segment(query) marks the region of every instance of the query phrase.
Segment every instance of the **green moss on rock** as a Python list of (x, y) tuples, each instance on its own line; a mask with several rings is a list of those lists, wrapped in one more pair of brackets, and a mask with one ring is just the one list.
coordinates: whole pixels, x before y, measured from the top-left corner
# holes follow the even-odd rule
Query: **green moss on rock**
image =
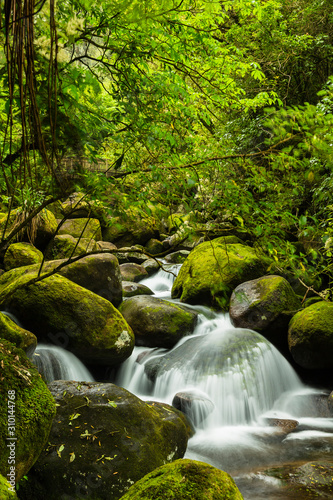
[(0, 313), (0, 338), (4, 339), (12, 343), (17, 347), (20, 348), (26, 352), (27, 356), (31, 357), (33, 354), (37, 345), (37, 339), (35, 335), (29, 331), (24, 329), (19, 326), (9, 317), (6, 314)]
[(15, 417), (15, 424), (14, 435), (17, 439), (15, 443), (15, 461), (16, 481), (26, 474), (38, 457), (47, 440), (55, 411), (55, 403), (51, 394), (36, 368), (29, 360), (23, 351), (7, 341), (0, 339), (0, 362), (1, 366), (0, 385), (0, 473), (7, 478), (10, 465), (7, 461), (10, 457), (10, 450), (7, 445), (9, 416), (8, 412), (11, 402), (14, 401), (13, 417)]
[(131, 487), (127, 493), (122, 498), (122, 500), (232, 500), (242, 500), (243, 498), (234, 481), (229, 474), (203, 462), (186, 459), (181, 459), (171, 463), (160, 467), (147, 475)]
[(37, 272), (25, 267), (13, 270), (0, 277), (0, 304), (15, 315), (19, 319), (24, 320), (24, 325), (37, 335), (38, 339), (64, 347), (71, 351), (84, 361), (92, 363), (115, 364), (122, 362), (131, 354), (134, 344), (134, 336), (132, 330), (118, 310), (107, 300), (61, 276), (56, 274), (26, 287), (27, 282), (37, 276)]
[(80, 238), (92, 239), (97, 241), (102, 240), (101, 228), (100, 223), (98, 219), (88, 218), (77, 218), (75, 219), (68, 219), (63, 223), (59, 229), (58, 234), (61, 235), (65, 235), (69, 234), (75, 238)]
[(288, 339), (289, 349), (294, 359), (300, 366), (310, 369), (320, 369), (333, 368), (333, 302), (322, 301), (311, 305), (295, 315), (290, 322), (289, 326)]
[(231, 293), (234, 288), (242, 282), (257, 278), (263, 275), (267, 267), (267, 261), (263, 257), (259, 257), (252, 248), (244, 245), (225, 243), (225, 238), (221, 237), (214, 240), (202, 243), (193, 250), (185, 261), (175, 281), (172, 291), (172, 297), (191, 304), (200, 304), (218, 307), (227, 310)]
[(22, 242), (23, 243), (14, 243), (9, 246), (5, 254), (4, 259), (4, 264), (5, 270), (9, 270), (13, 268), (20, 267), (33, 264), (41, 263), (43, 259), (43, 255), (41, 251), (36, 248), (31, 244)]
[(145, 295), (133, 297), (123, 302), (120, 307), (120, 311), (132, 328), (134, 332), (136, 345), (141, 345), (153, 347), (160, 347), (171, 348), (183, 337), (192, 333), (197, 321), (197, 313), (191, 310), (186, 310), (182, 307), (165, 300)]
[(8, 480), (1, 475), (0, 476), (0, 496), (1, 500), (17, 500), (18, 498), (16, 494), (15, 487), (7, 481)]
[(68, 234), (66, 235), (56, 235), (53, 239), (49, 244), (46, 250), (46, 257), (51, 260), (56, 259), (62, 259), (69, 258), (73, 255), (74, 256), (82, 255), (86, 253), (96, 251), (97, 249), (97, 245), (95, 241), (90, 239), (82, 238), (79, 240)]
[(132, 484), (157, 467), (182, 457), (186, 449), (188, 438), (188, 431), (184, 415), (167, 404), (160, 404), (146, 403), (124, 389), (108, 383), (79, 383), (71, 381), (55, 381), (48, 385), (57, 403), (57, 414), (52, 426), (49, 440), (50, 444), (42, 453), (28, 476), (32, 494), (25, 497), (36, 500), (57, 500), (67, 495), (74, 500), (81, 498), (105, 500), (115, 500), (121, 497)]

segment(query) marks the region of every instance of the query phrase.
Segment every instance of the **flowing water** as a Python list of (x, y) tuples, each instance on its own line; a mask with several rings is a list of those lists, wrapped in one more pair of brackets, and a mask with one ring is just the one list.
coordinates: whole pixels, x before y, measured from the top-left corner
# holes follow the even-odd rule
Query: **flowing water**
[[(199, 322), (192, 336), (184, 338), (171, 350), (136, 347), (132, 355), (119, 370), (116, 383), (144, 399), (153, 399), (171, 404), (175, 395), (180, 393), (191, 396), (192, 402), (187, 412), (196, 430), (195, 434), (189, 441), (186, 457), (206, 462), (230, 473), (238, 484), (246, 500), (293, 498), (305, 498), (294, 496), (281, 496), (281, 481), (260, 473), (262, 469), (283, 464), (333, 458), (333, 418), (320, 418), (317, 404), (328, 396), (321, 391), (304, 385), (289, 363), (272, 344), (259, 334), (250, 330), (235, 328), (230, 323), (228, 315), (215, 313), (204, 307), (192, 307), (199, 312)], [(160, 270), (156, 275), (142, 282), (154, 291), (156, 297), (169, 298), (174, 276)], [(278, 420), (298, 421), (297, 431), (289, 433), (270, 422)], [(178, 265), (170, 269), (176, 274)]]
[(44, 377), (48, 383), (54, 380), (94, 381), (94, 379), (87, 368), (84, 365), (74, 354), (58, 346), (43, 344), (38, 344), (32, 359), (38, 370)]

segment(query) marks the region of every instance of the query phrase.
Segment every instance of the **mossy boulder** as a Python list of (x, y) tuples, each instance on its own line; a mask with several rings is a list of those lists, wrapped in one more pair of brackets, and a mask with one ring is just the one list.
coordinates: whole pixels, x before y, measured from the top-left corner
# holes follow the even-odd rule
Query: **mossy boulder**
[[(0, 496), (1, 500), (18, 500), (18, 498), (16, 494), (15, 485), (15, 480), (12, 481), (12, 485), (6, 478), (1, 475), (0, 476)], [(12, 473), (12, 477), (14, 477), (13, 471)], [(7, 476), (8, 479), (10, 479), (10, 476)]]
[(154, 470), (132, 486), (129, 490), (122, 498), (122, 500), (153, 500), (157, 499), (170, 500), (242, 500), (243, 498), (234, 481), (229, 474), (206, 463), (187, 459), (179, 459), (170, 464), (167, 464)]
[(59, 229), (58, 234), (61, 235), (65, 235), (69, 234), (76, 238), (82, 238), (91, 239), (97, 241), (101, 240), (102, 236), (100, 223), (98, 219), (88, 218), (79, 218), (77, 219), (68, 219), (64, 221)]
[(4, 306), (18, 318), (24, 326), (36, 334), (38, 340), (58, 345), (71, 351), (83, 361), (92, 364), (110, 365), (121, 363), (131, 354), (134, 344), (134, 338), (132, 330), (119, 312), (109, 301), (78, 285), (64, 277), (56, 274), (26, 287), (27, 282), (36, 277), (37, 273), (28, 268), (19, 268), (8, 272), (0, 277), (0, 305)]
[[(21, 349), (17, 348), (10, 342), (0, 339), (0, 362), (1, 366), (0, 383), (0, 473), (5, 477), (10, 473), (11, 459), (15, 458), (15, 481), (17, 482), (22, 476), (26, 474), (37, 459), (47, 441), (55, 411), (55, 403), (51, 394), (36, 368)], [(15, 440), (7, 440), (12, 437), (18, 438)]]
[(133, 330), (135, 335), (135, 341), (136, 345), (171, 348), (183, 337), (192, 333), (197, 321), (197, 313), (191, 310), (186, 310), (180, 306), (162, 299), (145, 295), (133, 297), (124, 301), (120, 307), (120, 311)]
[(292, 318), (289, 325), (288, 340), (289, 349), (296, 363), (304, 368), (311, 369), (333, 369), (333, 302), (322, 301), (311, 305), (298, 313)]
[(153, 238), (149, 240), (146, 245), (145, 248), (148, 253), (152, 255), (157, 255), (163, 252), (164, 250), (163, 244), (160, 241), (156, 239)]
[(267, 263), (265, 259), (257, 255), (253, 248), (244, 245), (225, 243), (225, 238), (221, 237), (214, 240), (202, 243), (193, 249), (185, 261), (174, 283), (172, 290), (172, 297), (191, 304), (200, 304), (217, 307), (227, 310), (232, 290), (241, 283), (257, 278), (263, 275), (267, 267)]
[[(14, 237), (14, 241), (22, 240), (32, 242), (39, 249), (45, 250), (44, 249), (56, 232), (58, 226), (57, 221), (52, 212), (44, 208)], [(9, 216), (9, 224), (7, 222), (8, 214), (5, 214), (4, 217), (0, 218), (0, 229), (3, 230), (6, 224), (7, 226), (5, 236), (7, 237), (13, 229), (23, 222), (30, 214), (19, 208), (12, 211)]]
[(142, 252), (143, 248), (144, 247), (138, 246), (134, 246), (130, 247), (123, 247), (119, 249), (120, 250), (114, 253), (114, 254), (117, 258), (120, 264), (129, 263), (143, 264), (148, 258), (147, 255)]
[(103, 230), (103, 240), (113, 242), (119, 247), (124, 247), (138, 244), (140, 245), (144, 245), (152, 238), (158, 238), (160, 225), (159, 220), (152, 216), (150, 217), (135, 209), (130, 209), (125, 211), (121, 217), (112, 217), (109, 221), (109, 226)]
[(156, 272), (160, 269), (160, 265), (159, 264), (156, 260), (152, 259), (148, 259), (142, 263), (142, 267), (144, 267), (148, 274), (150, 276)]
[(144, 402), (126, 390), (109, 383), (80, 383), (69, 381), (55, 381), (48, 385), (57, 403), (57, 413), (52, 426), (49, 440), (50, 444), (42, 453), (30, 473), (27, 485), (30, 489), (21, 498), (40, 500), (56, 500), (67, 497), (75, 500), (83, 497), (96, 500), (115, 500), (121, 497), (129, 487), (149, 472), (162, 465), (182, 457), (186, 450), (188, 435), (186, 419), (182, 414), (168, 405), (164, 405), (156, 410), (153, 403)]
[(17, 267), (28, 266), (26, 265), (41, 263), (43, 259), (43, 253), (31, 244), (23, 242), (20, 243), (14, 243), (10, 245), (6, 251), (4, 258), (4, 266), (6, 271)]
[[(69, 279), (75, 283), (103, 297), (108, 300), (117, 307), (122, 302), (122, 283), (119, 265), (117, 259), (114, 255), (106, 253), (90, 255), (84, 257), (61, 268), (57, 273)], [(66, 259), (62, 259), (46, 262), (43, 267), (43, 272), (49, 271), (66, 262)]]
[(49, 244), (46, 250), (46, 257), (51, 260), (52, 259), (64, 259), (69, 258), (73, 255), (74, 256), (82, 255), (87, 253), (97, 251), (97, 246), (95, 240), (83, 238), (75, 238), (71, 235), (56, 235), (53, 239)]
[(13, 321), (10, 317), (3, 313), (0, 313), (0, 339), (4, 339), (14, 344), (15, 346), (24, 350), (28, 357), (31, 357), (33, 354), (37, 345), (37, 339), (35, 335), (29, 331), (22, 328)]
[(123, 296), (126, 297), (131, 297), (141, 295), (153, 295), (154, 292), (148, 287), (142, 284), (129, 281), (123, 281), (122, 284)]
[(148, 273), (145, 268), (140, 265), (141, 264), (131, 263), (125, 263), (120, 265), (120, 270), (123, 282), (124, 281), (132, 281), (136, 282), (139, 281), (144, 278), (148, 277)]
[(107, 223), (107, 211), (102, 202), (98, 200), (90, 200), (85, 193), (79, 192), (73, 192), (62, 204), (62, 213), (66, 216), (70, 216), (70, 218), (84, 218), (91, 217), (100, 221), (101, 226), (105, 226)]
[(263, 277), (243, 283), (237, 286), (231, 295), (229, 312), (231, 321), (235, 327), (248, 328), (259, 332), (269, 340), (276, 346), (283, 349), (287, 348), (287, 343), (288, 325), (291, 318), (301, 307), (301, 302), (294, 292), (290, 284), (283, 277), (271, 275)]

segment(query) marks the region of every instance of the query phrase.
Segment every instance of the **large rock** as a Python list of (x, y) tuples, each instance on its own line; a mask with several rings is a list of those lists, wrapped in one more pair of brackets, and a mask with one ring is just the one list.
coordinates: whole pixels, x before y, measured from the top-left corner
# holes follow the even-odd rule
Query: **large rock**
[(110, 302), (88, 290), (79, 286), (62, 276), (56, 274), (26, 287), (26, 283), (37, 276), (36, 272), (24, 268), (20, 268), (8, 272), (0, 277), (0, 305), (4, 306), (18, 318), (22, 324), (37, 335), (38, 340), (58, 345), (69, 350), (86, 363), (107, 365), (121, 363), (131, 354), (134, 344), (134, 338), (132, 330), (119, 312)]
[(158, 468), (144, 477), (130, 488), (128, 492), (122, 497), (122, 500), (149, 500), (156, 499), (167, 500), (171, 499), (180, 500), (242, 500), (243, 498), (234, 481), (229, 474), (206, 463), (187, 459), (182, 459)]
[(120, 265), (120, 270), (123, 282), (124, 281), (131, 281), (135, 282), (139, 281), (144, 278), (148, 277), (148, 273), (144, 267), (139, 264), (133, 263), (125, 263)]
[(82, 238), (75, 238), (71, 235), (67, 234), (68, 235), (56, 235), (53, 239), (49, 244), (46, 250), (45, 254), (48, 259), (62, 259), (69, 258), (73, 256), (77, 256), (96, 251), (97, 247), (96, 241), (92, 239)]
[[(38, 248), (43, 250), (51, 239), (55, 234), (58, 226), (57, 221), (52, 212), (44, 208), (14, 237), (13, 241), (21, 240), (30, 241)], [(24, 221), (25, 221), (29, 214), (20, 208), (12, 211), (10, 214), (8, 224), (7, 223), (8, 214), (3, 214), (3, 217), (0, 217), (0, 227), (2, 231), (6, 227), (5, 237), (8, 237), (12, 230)]]
[(106, 209), (100, 201), (96, 200), (90, 200), (85, 193), (79, 192), (73, 192), (62, 204), (62, 211), (65, 216), (72, 218), (86, 218), (90, 217), (100, 220), (101, 225), (105, 225), (107, 219), (106, 214)]
[(29, 475), (28, 488), (21, 498), (39, 500), (57, 500), (61, 498), (88, 498), (102, 500), (115, 500), (121, 497), (129, 487), (149, 472), (162, 465), (182, 457), (186, 449), (188, 437), (187, 424), (183, 415), (168, 405), (159, 406), (156, 410), (154, 405), (146, 403), (127, 391), (112, 384), (94, 383), (80, 383), (69, 381), (54, 381), (49, 386), (57, 404), (57, 414), (52, 427), (49, 440), (50, 444), (42, 453)]
[(4, 477), (8, 478), (7, 474), (11, 473), (10, 465), (15, 465), (15, 482), (27, 473), (38, 457), (47, 441), (55, 411), (55, 403), (51, 394), (35, 367), (29, 360), (23, 351), (17, 348), (10, 342), (0, 339), (0, 363), (1, 367), (0, 378), (0, 472)]
[[(107, 253), (91, 255), (82, 258), (61, 268), (57, 273), (69, 279), (75, 283), (103, 297), (111, 302), (117, 307), (122, 302), (122, 283), (119, 265), (117, 259), (114, 255)], [(66, 262), (66, 259), (59, 259), (61, 260), (50, 261), (44, 264), (43, 271), (44, 272), (54, 269), (61, 264)]]
[(131, 297), (139, 295), (153, 295), (154, 293), (150, 288), (142, 284), (129, 281), (123, 281), (122, 283), (123, 295), (125, 297)]
[(29, 331), (22, 328), (13, 321), (9, 316), (5, 314), (0, 312), (0, 338), (9, 341), (15, 345), (15, 346), (24, 350), (28, 357), (31, 357), (33, 354), (37, 345), (37, 339), (35, 335)]
[(58, 234), (60, 235), (65, 234), (69, 234), (75, 238), (84, 238), (91, 239), (97, 241), (102, 240), (101, 228), (100, 223), (98, 219), (88, 218), (79, 218), (77, 219), (68, 219), (64, 221), (59, 229)]
[(288, 323), (297, 310), (301, 308), (301, 303), (288, 282), (283, 278), (279, 276), (266, 276), (243, 283), (236, 287), (231, 296), (229, 313), (232, 323), (237, 327), (252, 329), (260, 333), (278, 347), (283, 348), (287, 348), (287, 339)]
[(135, 341), (136, 345), (171, 348), (183, 337), (192, 333), (197, 321), (197, 313), (190, 310), (185, 310), (181, 307), (165, 300), (149, 296), (136, 296), (124, 301), (120, 307), (120, 311), (133, 330), (135, 335)]
[(114, 217), (110, 219), (108, 227), (103, 230), (103, 241), (109, 241), (116, 244), (119, 248), (138, 244), (145, 245), (151, 238), (155, 238), (159, 236), (159, 225), (158, 220), (153, 217), (149, 217), (134, 209), (129, 209), (120, 217)]
[(195, 248), (186, 259), (174, 283), (172, 290), (172, 297), (191, 304), (201, 304), (211, 306), (217, 306), (225, 310), (228, 308), (230, 295), (235, 287), (241, 283), (262, 276), (265, 272), (265, 263), (264, 259), (259, 257), (252, 248), (239, 244), (231, 244), (225, 243), (224, 237), (202, 243)]
[(288, 342), (290, 351), (297, 364), (308, 369), (329, 369), (333, 368), (333, 303), (322, 301), (311, 305), (297, 313), (292, 319), (289, 325)]
[(42, 252), (29, 243), (22, 242), (20, 243), (14, 243), (9, 246), (5, 254), (4, 259), (4, 266), (6, 271), (18, 267), (41, 263), (43, 259), (43, 255)]

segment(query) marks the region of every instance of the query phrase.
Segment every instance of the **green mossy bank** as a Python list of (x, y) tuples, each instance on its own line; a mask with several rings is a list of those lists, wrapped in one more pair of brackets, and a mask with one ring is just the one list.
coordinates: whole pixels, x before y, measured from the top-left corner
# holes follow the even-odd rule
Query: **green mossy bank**
[[(51, 394), (36, 368), (29, 360), (23, 351), (17, 348), (10, 342), (0, 339), (0, 363), (1, 367), (0, 384), (0, 473), (6, 478), (11, 464), (7, 461), (15, 455), (15, 464), (16, 482), (26, 474), (37, 459), (47, 441), (55, 411), (55, 403)], [(14, 432), (15, 446), (12, 450), (8, 446), (9, 432)], [(13, 423), (14, 429), (8, 428), (8, 423)]]
[(1, 500), (17, 500), (18, 498), (16, 494), (15, 488), (1, 475), (0, 476), (0, 496)]
[(31, 357), (33, 354), (37, 345), (37, 339), (35, 335), (29, 331), (24, 329), (19, 326), (9, 317), (6, 314), (0, 313), (0, 338), (4, 339), (14, 344), (15, 346), (24, 350), (27, 356)]
[(181, 459), (171, 463), (160, 467), (147, 475), (131, 487), (121, 500), (242, 500), (243, 498), (231, 476), (225, 472), (205, 463), (197, 461), (185, 459)]

